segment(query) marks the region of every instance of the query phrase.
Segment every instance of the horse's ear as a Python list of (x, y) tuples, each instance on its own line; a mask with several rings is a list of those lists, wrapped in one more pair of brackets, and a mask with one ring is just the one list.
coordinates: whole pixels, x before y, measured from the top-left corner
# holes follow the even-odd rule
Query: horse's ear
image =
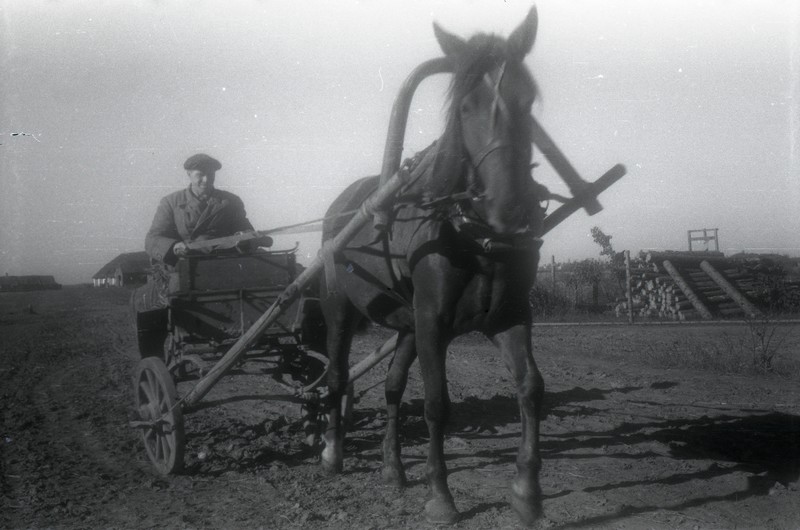
[(436, 38), (445, 55), (450, 56), (459, 55), (466, 46), (466, 41), (465, 41), (456, 35), (450, 33), (445, 30), (434, 21), (433, 27)]
[(538, 16), (535, 4), (530, 10), (524, 21), (511, 34), (508, 39), (508, 46), (509, 54), (515, 59), (521, 61), (531, 51), (536, 36), (538, 24)]

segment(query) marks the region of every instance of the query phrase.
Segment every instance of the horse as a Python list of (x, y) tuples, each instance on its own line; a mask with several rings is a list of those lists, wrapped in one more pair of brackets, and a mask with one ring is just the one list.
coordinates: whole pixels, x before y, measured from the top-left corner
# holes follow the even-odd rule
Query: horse
[[(522, 436), (516, 460), (517, 473), (511, 488), (511, 505), (526, 525), (541, 515), (539, 432), (544, 383), (531, 352), (532, 318), (528, 295), (535, 279), (541, 242), (538, 236), (543, 216), (532, 175), (531, 109), (538, 89), (524, 61), (536, 37), (538, 19), (535, 6), (507, 39), (481, 32), (465, 40), (433, 23), (436, 39), (453, 67), (444, 132), (425, 153), (415, 172), (419, 178), (402, 191), (391, 209), (391, 224), (384, 233), (366, 225), (344, 249), (334, 254), (331, 268), (320, 279), (321, 305), (327, 328), (329, 424), (323, 437), (322, 466), (331, 473), (341, 472), (343, 459), (342, 399), (348, 383), (348, 357), (354, 329), (363, 317), (398, 332), (397, 347), (385, 383), (387, 422), (383, 446), (383, 481), (399, 486), (406, 484), (398, 435), (400, 405), (411, 364), (418, 357), (424, 384), (424, 414), (430, 437), (426, 468), (430, 497), (423, 508), (428, 521), (439, 524), (454, 523), (459, 515), (449, 488), (443, 450), (444, 430), (450, 405), (445, 374), (446, 350), (452, 339), (471, 330), (484, 333), (499, 350), (515, 382), (521, 416)], [(354, 210), (378, 187), (378, 177), (368, 177), (354, 182), (331, 204), (323, 224), (323, 245), (342, 229), (342, 213)]]

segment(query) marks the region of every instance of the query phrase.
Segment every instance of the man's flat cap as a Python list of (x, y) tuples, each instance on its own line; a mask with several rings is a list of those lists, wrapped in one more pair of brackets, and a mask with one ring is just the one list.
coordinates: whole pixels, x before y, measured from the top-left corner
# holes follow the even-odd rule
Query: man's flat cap
[(222, 167), (219, 161), (208, 155), (201, 153), (192, 156), (187, 159), (184, 164), (184, 169), (187, 170), (218, 171)]

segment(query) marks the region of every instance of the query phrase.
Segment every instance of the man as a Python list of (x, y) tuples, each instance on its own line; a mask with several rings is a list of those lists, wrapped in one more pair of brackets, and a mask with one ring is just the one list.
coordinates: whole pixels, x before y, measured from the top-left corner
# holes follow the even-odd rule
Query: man
[(186, 242), (229, 236), (241, 231), (254, 230), (247, 218), (243, 203), (237, 195), (214, 188), (216, 173), (221, 167), (221, 163), (208, 155), (200, 153), (189, 157), (184, 164), (190, 183), (189, 187), (166, 196), (161, 200), (149, 231), (145, 240), (145, 250), (153, 260), (174, 266), (178, 257), (186, 253)]
[(200, 153), (189, 157), (183, 165), (190, 182), (187, 188), (170, 194), (161, 199), (150, 228), (145, 239), (145, 248), (153, 264), (153, 271), (146, 285), (139, 288), (133, 293), (133, 306), (138, 313), (166, 307), (166, 297), (170, 274), (179, 257), (187, 253), (187, 242), (230, 236), (243, 231), (252, 231), (253, 227), (247, 218), (243, 203), (239, 197), (227, 191), (219, 190), (214, 187), (217, 170), (221, 170), (221, 163), (207, 154)]

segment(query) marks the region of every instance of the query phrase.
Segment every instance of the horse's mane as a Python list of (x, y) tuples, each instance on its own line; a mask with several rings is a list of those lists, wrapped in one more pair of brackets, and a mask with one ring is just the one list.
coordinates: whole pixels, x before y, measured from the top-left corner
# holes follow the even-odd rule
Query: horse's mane
[(473, 35), (467, 42), (463, 52), (454, 58), (453, 73), (448, 91), (446, 104), (448, 108), (446, 115), (444, 132), (437, 143), (438, 149), (433, 170), (428, 173), (424, 186), (426, 192), (433, 196), (439, 196), (452, 193), (464, 187), (465, 164), (468, 158), (463, 147), (459, 106), (464, 97), (481, 82), (485, 74), (500, 66), (504, 62), (517, 60), (509, 54), (506, 40), (492, 34), (481, 34)]

